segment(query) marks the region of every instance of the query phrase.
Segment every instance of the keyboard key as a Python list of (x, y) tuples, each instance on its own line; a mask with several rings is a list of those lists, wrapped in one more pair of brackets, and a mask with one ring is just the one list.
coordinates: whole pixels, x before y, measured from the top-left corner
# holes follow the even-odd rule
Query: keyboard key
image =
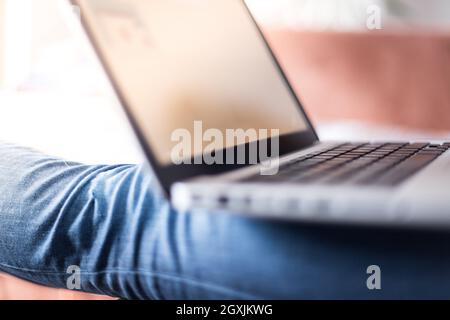
[(419, 154), (410, 158), (403, 162), (399, 165), (385, 174), (380, 180), (376, 182), (376, 184), (387, 185), (395, 185), (400, 183), (413, 174), (417, 172), (425, 166), (433, 161), (438, 157), (433, 155), (423, 155)]
[(379, 183), (386, 185), (393, 185), (402, 181), (419, 170), (445, 152), (450, 148), (450, 143), (443, 145), (420, 143), (392, 143), (386, 144), (382, 143), (372, 144), (360, 143), (362, 144), (345, 144), (315, 152), (291, 161), (280, 169), (279, 173), (274, 176), (256, 176), (248, 178), (244, 181), (270, 183), (323, 183), (327, 184), (338, 183), (370, 184)]
[(367, 168), (353, 177), (351, 179), (350, 183), (357, 184), (370, 184), (378, 177), (396, 164), (392, 163), (385, 163), (377, 162), (377, 163)]
[(413, 143), (407, 146), (406, 147), (406, 148), (415, 149), (417, 150), (422, 149), (428, 146), (430, 144), (426, 143)]

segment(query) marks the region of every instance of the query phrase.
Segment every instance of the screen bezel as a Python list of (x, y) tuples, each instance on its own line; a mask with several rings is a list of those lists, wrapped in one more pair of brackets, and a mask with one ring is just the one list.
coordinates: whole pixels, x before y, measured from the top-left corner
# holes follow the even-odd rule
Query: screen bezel
[[(210, 176), (222, 174), (252, 165), (253, 164), (237, 165), (233, 165), (225, 164), (221, 165), (193, 164), (169, 165), (161, 165), (141, 129), (119, 86), (112, 73), (90, 27), (88, 22), (84, 19), (81, 11), (81, 22), (84, 29), (117, 96), (127, 116), (145, 154), (165, 194), (170, 198), (170, 191), (173, 184), (197, 177), (206, 175)], [(280, 156), (295, 152), (314, 145), (319, 139), (317, 134), (299, 99), (269, 44), (262, 31), (244, 0), (240, 0), (248, 14), (271, 57), (274, 64), (281, 76), (282, 80), (285, 84), (286, 88), (293, 97), (298, 107), (299, 111), (305, 119), (307, 129), (303, 131), (280, 136), (279, 140), (280, 148)], [(79, 7), (78, 0), (70, 0), (70, 3)], [(246, 143), (245, 148), (248, 149), (251, 145)], [(238, 145), (232, 148), (236, 153)], [(195, 163), (193, 158), (191, 163)], [(227, 149), (221, 152), (227, 152)]]

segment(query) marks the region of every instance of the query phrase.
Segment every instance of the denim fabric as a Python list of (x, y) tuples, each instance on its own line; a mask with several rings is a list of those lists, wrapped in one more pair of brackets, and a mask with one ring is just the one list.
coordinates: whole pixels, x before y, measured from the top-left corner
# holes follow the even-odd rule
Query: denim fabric
[[(443, 233), (312, 226), (257, 220), (219, 212), (175, 212), (157, 190), (151, 172), (144, 166), (128, 165), (106, 166), (88, 166), (46, 156), (28, 149), (8, 144), (0, 144), (0, 270), (33, 282), (53, 287), (65, 288), (68, 277), (67, 268), (73, 264), (81, 267), (81, 290), (125, 298), (176, 299), (319, 299), (434, 298), (450, 298), (450, 234)], [(366, 268), (371, 265), (381, 266), (381, 290), (368, 291)]]

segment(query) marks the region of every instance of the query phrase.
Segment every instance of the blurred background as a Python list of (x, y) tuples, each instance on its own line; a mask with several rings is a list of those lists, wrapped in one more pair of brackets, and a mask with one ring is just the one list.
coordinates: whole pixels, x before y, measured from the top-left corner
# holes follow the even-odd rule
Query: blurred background
[[(323, 139), (398, 140), (450, 140), (450, 0), (248, 0), (249, 4), (292, 83)], [(76, 26), (76, 10), (67, 7), (64, 0), (0, 0), (0, 140), (27, 145), (58, 156), (88, 163), (136, 163), (142, 161), (143, 157), (131, 131), (94, 55)], [(0, 298), (87, 298), (62, 291), (47, 290), (0, 275)]]
[[(442, 0), (247, 0), (292, 82), (306, 109), (319, 129), (322, 138), (347, 139), (354, 138), (357, 132), (359, 139), (448, 139), (450, 129), (450, 1)], [(84, 162), (139, 162), (142, 157), (121, 111), (95, 58), (78, 29), (73, 28), (74, 18), (64, 0), (0, 0), (0, 122), (0, 139), (33, 146), (44, 151)]]
[(265, 26), (269, 39), (285, 68), (304, 104), (315, 121), (355, 120), (372, 124), (434, 132), (444, 132), (450, 129), (450, 2), (443, 0), (339, 0), (335, 1), (283, 0), (279, 1), (251, 0), (255, 12)]

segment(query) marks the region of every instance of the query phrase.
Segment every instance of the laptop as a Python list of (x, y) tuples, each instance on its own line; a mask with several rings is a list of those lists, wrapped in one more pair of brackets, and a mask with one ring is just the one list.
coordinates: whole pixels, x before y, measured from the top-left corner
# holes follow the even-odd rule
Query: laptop
[(162, 189), (175, 208), (194, 214), (203, 211), (312, 223), (325, 223), (437, 227), (450, 225), (450, 143), (343, 141), (321, 141), (245, 2), (239, 0), (72, 0), (81, 13), (82, 24), (132, 124)]

